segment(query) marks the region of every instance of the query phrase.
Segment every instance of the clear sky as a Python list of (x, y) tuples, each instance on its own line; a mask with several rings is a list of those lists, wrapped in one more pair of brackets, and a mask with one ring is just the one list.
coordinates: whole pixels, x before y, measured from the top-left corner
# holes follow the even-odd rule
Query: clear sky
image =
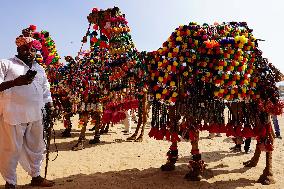
[(260, 38), (265, 40), (265, 42), (260, 42), (260, 46), (265, 56), (277, 67), (284, 73), (284, 67), (283, 58), (284, 54), (282, 44), (284, 45), (284, 26), (283, 22), (284, 14), (284, 1), (280, 0), (115, 0), (48, 0), (44, 1), (34, 0), (1, 0), (0, 5), (0, 58), (8, 58), (15, 55), (16, 49), (14, 42), (16, 37), (20, 34), (22, 29), (27, 27), (31, 24), (37, 25), (38, 30), (45, 30), (49, 31), (55, 42), (60, 56), (72, 55), (73, 56), (77, 53), (80, 47), (82, 37), (86, 32), (88, 24), (87, 17), (93, 7), (104, 9), (116, 6), (125, 14), (131, 28), (131, 34), (138, 50), (143, 50), (150, 51), (158, 49), (176, 27), (186, 24), (192, 21), (202, 24), (203, 23), (213, 24), (215, 22), (242, 21), (246, 21), (253, 32), (256, 38)]

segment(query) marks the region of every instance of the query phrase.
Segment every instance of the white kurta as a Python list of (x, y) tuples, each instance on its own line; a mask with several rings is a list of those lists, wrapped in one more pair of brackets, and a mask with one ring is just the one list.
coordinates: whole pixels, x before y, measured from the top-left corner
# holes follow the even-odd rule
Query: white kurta
[[(42, 119), (41, 110), (46, 102), (52, 102), (51, 94), (49, 89), (50, 87), (44, 70), (39, 64), (35, 63), (31, 66), (31, 70), (38, 71), (32, 83), (28, 85), (20, 86), (13, 87), (2, 92), (1, 102), (2, 106), (2, 111), (5, 122), (14, 125), (31, 122), (33, 121), (37, 121)], [(18, 58), (14, 57), (15, 58), (0, 60), (0, 83), (7, 81), (13, 80), (21, 75), (24, 75), (30, 68)]]
[[(44, 69), (36, 63), (34, 63), (31, 69), (37, 71), (35, 78), (31, 84), (22, 86), (16, 86), (1, 92), (0, 97), (0, 158), (0, 170), (1, 174), (6, 181), (11, 184), (16, 184), (17, 181), (16, 176), (16, 168), (19, 161), (25, 170), (33, 177), (40, 175), (40, 168), (43, 157), (43, 153), (45, 149), (43, 138), (42, 114), (41, 110), (44, 106), (45, 103), (52, 101), (47, 78)], [(26, 73), (29, 69), (29, 67), (16, 57), (10, 59), (0, 60), (0, 83), (14, 79)]]

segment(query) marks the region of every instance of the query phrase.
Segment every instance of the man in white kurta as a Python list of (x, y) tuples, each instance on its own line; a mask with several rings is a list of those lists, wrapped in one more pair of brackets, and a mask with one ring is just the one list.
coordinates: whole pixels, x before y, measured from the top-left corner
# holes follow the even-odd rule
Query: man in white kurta
[[(31, 44), (24, 48), (25, 52), (24, 53), (19, 51), (19, 44), (18, 47), (18, 55), (13, 58), (0, 60), (0, 95), (1, 99), (0, 116), (0, 172), (6, 182), (5, 188), (14, 188), (17, 182), (16, 173), (16, 168), (19, 161), (21, 165), (36, 182), (32, 181), (32, 185), (41, 186), (47, 186), (52, 185), (40, 176), (40, 168), (42, 163), (45, 146), (43, 138), (42, 110), (46, 104), (52, 102), (51, 94), (49, 88), (49, 84), (44, 69), (34, 61), (34, 52), (29, 53), (32, 47)], [(33, 78), (27, 75), (28, 70), (38, 71)], [(28, 41), (22, 44), (27, 45)], [(23, 54), (19, 57), (19, 53)], [(23, 59), (28, 61), (24, 62)]]

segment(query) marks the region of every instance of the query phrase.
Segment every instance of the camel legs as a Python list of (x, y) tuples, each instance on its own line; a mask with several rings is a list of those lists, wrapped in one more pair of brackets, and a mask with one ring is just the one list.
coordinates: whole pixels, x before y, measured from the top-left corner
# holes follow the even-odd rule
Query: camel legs
[(170, 147), (168, 152), (167, 153), (168, 158), (166, 164), (162, 165), (161, 168), (162, 171), (171, 171), (175, 169), (175, 164), (178, 158), (178, 155), (177, 142), (172, 142), (171, 146)]
[(83, 123), (84, 122), (80, 132), (80, 134), (77, 144), (74, 146), (72, 148), (73, 151), (76, 151), (84, 149), (84, 143), (86, 139), (85, 137), (86, 129), (88, 121), (88, 113), (84, 113), (80, 116), (82, 116)]
[[(259, 177), (258, 182), (264, 185), (274, 184), (275, 182), (273, 175), (272, 164), (272, 159), (273, 141), (273, 134), (271, 126), (271, 124), (269, 124), (267, 128), (268, 132), (267, 133), (267, 138), (270, 139), (271, 143), (269, 148), (265, 147), (268, 151), (266, 153), (266, 166), (261, 176)], [(261, 152), (261, 148), (258, 146), (262, 144), (257, 144), (256, 146), (256, 150), (252, 159), (246, 162), (244, 162), (245, 167), (255, 167), (257, 164), (258, 163)]]
[(258, 164), (261, 152), (260, 147), (259, 149), (258, 145), (256, 145), (256, 149), (254, 155), (251, 159), (251, 160), (245, 162), (242, 164), (246, 167), (254, 167)]
[(89, 141), (89, 144), (95, 144), (100, 143), (100, 136), (101, 120), (101, 116), (99, 112), (94, 112), (93, 116), (92, 114), (93, 118), (94, 119), (96, 120), (96, 124), (94, 130), (95, 130), (94, 137), (94, 138)]
[(191, 152), (192, 156), (192, 160), (189, 161), (189, 166), (188, 164), (189, 170), (189, 171), (185, 176), (186, 179), (194, 181), (200, 181), (202, 178), (201, 173), (204, 171), (205, 167), (204, 162), (205, 161), (201, 160), (201, 155), (199, 152), (198, 144), (199, 138), (199, 131), (195, 131), (196, 139), (197, 140), (191, 141), (192, 148)]
[(272, 163), (272, 151), (268, 152), (266, 152), (266, 166), (264, 170), (263, 169), (263, 174), (259, 177), (258, 182), (264, 185), (274, 184), (275, 182), (274, 177), (273, 179)]
[(146, 95), (144, 95), (142, 102), (142, 127), (141, 132), (139, 136), (135, 141), (138, 142), (142, 142), (143, 140), (145, 126), (147, 122), (147, 108)]
[(72, 122), (71, 121), (72, 113), (69, 113), (65, 115), (64, 118), (64, 123), (65, 129), (61, 134), (62, 137), (71, 137)]
[(83, 127), (81, 129), (80, 135), (78, 141), (75, 146), (72, 147), (72, 150), (75, 151), (81, 150), (84, 149), (84, 145), (85, 139), (86, 141), (85, 135), (87, 124), (88, 123), (84, 123)]
[[(138, 109), (138, 121), (136, 129), (133, 135), (126, 139), (129, 140), (135, 140), (137, 142), (142, 142), (143, 140), (144, 130), (147, 119), (146, 104), (146, 95), (144, 95), (142, 100), (139, 105), (140, 106), (142, 107)], [(138, 138), (136, 139), (137, 136), (140, 128), (141, 126), (142, 125), (141, 133), (140, 134)]]
[(274, 140), (272, 127), (270, 123), (269, 125), (269, 128), (266, 130), (268, 130), (267, 135), (270, 140), (271, 140), (271, 144), (272, 146), (270, 146), (270, 150), (266, 152), (266, 166), (264, 170), (263, 171), (262, 175), (259, 177), (258, 182), (264, 185), (274, 184), (275, 182), (273, 175), (272, 164), (272, 153), (271, 148), (273, 149), (273, 144)]

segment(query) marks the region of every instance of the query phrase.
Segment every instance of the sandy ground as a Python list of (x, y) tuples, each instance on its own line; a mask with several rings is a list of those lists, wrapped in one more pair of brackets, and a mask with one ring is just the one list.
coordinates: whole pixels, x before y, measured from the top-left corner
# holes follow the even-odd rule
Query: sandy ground
[[(63, 139), (59, 137), (63, 127), (62, 122), (57, 122), (55, 126), (56, 134), (56, 141), (59, 152), (58, 158), (54, 161), (49, 162), (48, 174), (47, 178), (55, 181), (56, 185), (51, 188), (62, 189), (86, 189), (90, 188), (111, 189), (185, 189), (193, 188), (204, 189), (232, 189), (239, 188), (254, 189), (259, 188), (280, 189), (284, 189), (284, 152), (283, 148), (284, 140), (275, 139), (275, 149), (273, 153), (273, 166), (274, 176), (277, 181), (275, 185), (263, 186), (256, 182), (265, 167), (265, 154), (263, 153), (257, 167), (253, 168), (244, 168), (242, 163), (250, 159), (253, 154), (235, 153), (229, 152), (229, 148), (234, 145), (230, 139), (225, 136), (212, 139), (206, 139), (208, 132), (201, 132), (200, 149), (202, 152), (202, 158), (208, 165), (203, 175), (203, 179), (199, 182), (188, 181), (184, 179), (184, 175), (188, 172), (187, 164), (190, 158), (190, 152), (191, 148), (189, 143), (184, 141), (179, 143), (179, 160), (175, 171), (169, 172), (161, 172), (159, 168), (162, 164), (166, 162), (166, 154), (170, 144), (166, 141), (157, 141), (148, 137), (149, 126), (147, 126), (143, 142), (126, 142), (125, 139), (130, 135), (123, 135), (123, 125), (116, 125), (110, 128), (110, 132), (106, 135), (102, 135), (100, 144), (96, 145), (90, 145), (86, 142), (86, 149), (79, 151), (70, 151), (71, 147), (76, 143), (79, 135), (79, 130), (77, 127), (77, 117), (73, 118), (74, 127), (74, 131), (71, 138)], [(19, 165), (17, 169), (18, 179), (18, 188), (32, 188), (29, 186), (30, 178)], [(52, 146), (51, 160), (56, 156), (53, 143)], [(4, 188), (5, 181), (0, 176), (0, 188)], [(93, 136), (92, 132), (88, 132), (86, 137), (90, 140)], [(284, 117), (279, 117), (281, 127), (284, 123)], [(251, 147), (254, 151), (256, 141), (253, 139)], [(45, 163), (43, 163), (42, 171), (43, 176)], [(282, 129), (282, 136), (284, 136), (284, 129)]]

